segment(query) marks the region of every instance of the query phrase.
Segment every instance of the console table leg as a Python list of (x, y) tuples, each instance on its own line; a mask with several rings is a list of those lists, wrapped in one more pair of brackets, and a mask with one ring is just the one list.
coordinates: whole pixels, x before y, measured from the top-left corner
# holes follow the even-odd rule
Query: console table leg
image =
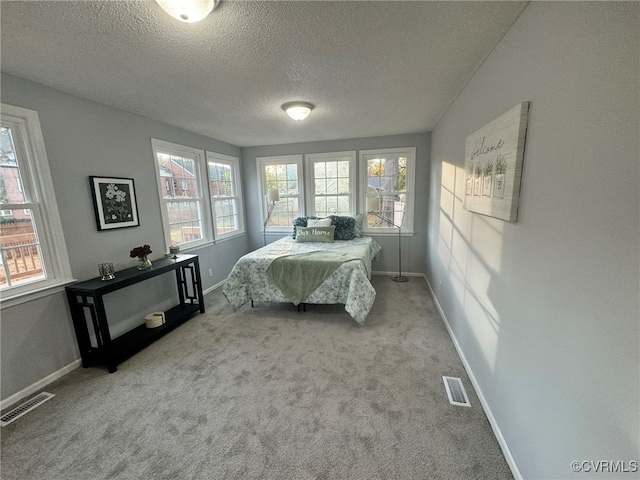
[(114, 373), (117, 369), (117, 363), (113, 356), (110, 332), (105, 310), (103, 298), (99, 294), (93, 297), (96, 319), (99, 331), (96, 334), (99, 347), (104, 356), (104, 360), (107, 365), (109, 373)]
[(203, 296), (203, 292), (199, 264), (198, 258), (194, 261), (195, 269), (195, 283), (197, 299), (200, 307), (200, 313), (205, 313), (205, 308)]
[(82, 305), (78, 303), (77, 295), (67, 290), (67, 297), (71, 315), (76, 335), (83, 368), (88, 368), (92, 364), (90, 355), (91, 345), (89, 333)]

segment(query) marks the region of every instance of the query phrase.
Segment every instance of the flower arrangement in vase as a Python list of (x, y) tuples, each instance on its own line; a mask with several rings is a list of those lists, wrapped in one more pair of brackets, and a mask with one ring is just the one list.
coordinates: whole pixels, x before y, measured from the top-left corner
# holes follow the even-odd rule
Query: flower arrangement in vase
[(132, 249), (130, 253), (130, 258), (138, 258), (138, 264), (137, 269), (142, 270), (147, 269), (152, 267), (152, 262), (148, 259), (148, 255), (152, 253), (150, 246), (145, 244), (145, 245)]

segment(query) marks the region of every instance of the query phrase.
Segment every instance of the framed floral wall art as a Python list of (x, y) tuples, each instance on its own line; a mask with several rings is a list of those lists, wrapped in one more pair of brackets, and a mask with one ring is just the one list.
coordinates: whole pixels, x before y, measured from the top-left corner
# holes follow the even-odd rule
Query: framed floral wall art
[(98, 231), (139, 226), (139, 222), (136, 197), (135, 192), (134, 180), (129, 178), (120, 178), (89, 176)]

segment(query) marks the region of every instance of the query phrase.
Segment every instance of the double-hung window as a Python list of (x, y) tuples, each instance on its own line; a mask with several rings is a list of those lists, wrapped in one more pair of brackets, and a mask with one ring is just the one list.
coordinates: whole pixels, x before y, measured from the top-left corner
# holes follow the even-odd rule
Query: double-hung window
[(233, 236), (244, 232), (244, 226), (240, 177), (240, 167), (238, 158), (228, 156), (207, 151), (207, 161), (209, 184), (213, 214), (215, 237), (218, 240)]
[(320, 217), (325, 217), (329, 215), (351, 215), (356, 211), (355, 200), (356, 183), (355, 178), (356, 156), (355, 152), (333, 152), (335, 153), (313, 154), (305, 155), (307, 171), (307, 183), (310, 187), (308, 194), (309, 215), (314, 215)]
[(364, 231), (371, 234), (397, 233), (397, 227), (401, 227), (403, 233), (413, 233), (413, 229), (415, 182), (415, 161), (416, 151), (415, 147), (403, 148), (360, 151), (361, 195), (361, 211), (367, 212)]
[(2, 292), (2, 307), (8, 306), (48, 294), (56, 287), (60, 288), (72, 280), (72, 276), (56, 199), (37, 112), (18, 107), (2, 104), (0, 119), (0, 288)]
[(205, 213), (209, 211), (209, 201), (206, 186), (203, 181), (205, 169), (205, 152), (200, 150), (159, 140), (152, 139), (152, 144), (156, 165), (156, 171), (165, 235), (166, 245), (180, 245), (183, 249), (204, 244), (213, 241), (210, 219)]
[[(276, 157), (257, 157), (258, 175), (260, 182), (260, 191), (263, 214), (263, 225), (267, 219), (269, 220), (264, 229), (278, 231), (289, 232), (294, 219), (304, 214), (304, 199), (302, 159), (302, 154)], [(271, 190), (278, 190), (279, 200), (273, 205), (269, 205), (267, 194)]]

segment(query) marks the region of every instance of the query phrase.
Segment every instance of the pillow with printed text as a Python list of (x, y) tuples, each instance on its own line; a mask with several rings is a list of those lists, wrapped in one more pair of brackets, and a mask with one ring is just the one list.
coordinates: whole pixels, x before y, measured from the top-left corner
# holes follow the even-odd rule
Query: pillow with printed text
[(334, 238), (335, 226), (313, 226), (309, 227), (296, 227), (296, 242), (315, 242), (334, 243)]

